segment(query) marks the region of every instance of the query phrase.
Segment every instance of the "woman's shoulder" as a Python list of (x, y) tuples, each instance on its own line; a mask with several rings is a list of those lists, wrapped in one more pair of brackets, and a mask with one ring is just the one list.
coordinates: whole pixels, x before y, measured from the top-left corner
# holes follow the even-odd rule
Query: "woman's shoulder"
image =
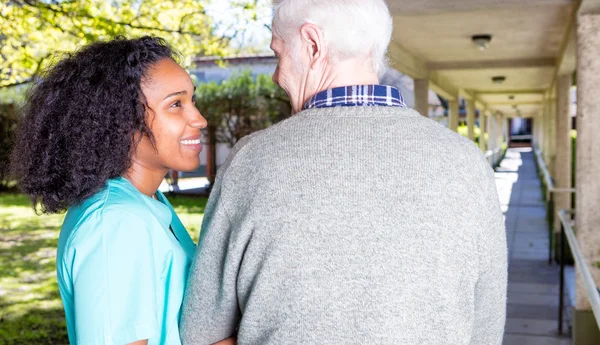
[(90, 245), (100, 240), (107, 235), (112, 236), (116, 231), (119, 238), (142, 236), (148, 236), (152, 234), (151, 228), (161, 223), (159, 217), (164, 216), (162, 210), (153, 209), (152, 200), (139, 192), (132, 186), (122, 179), (109, 180), (104, 188), (80, 204), (69, 209), (65, 218), (60, 234), (69, 238), (64, 244), (70, 247), (85, 245)]
[(69, 208), (67, 215), (67, 219), (70, 216), (81, 220), (89, 218), (93, 216), (96, 218), (127, 216), (139, 217), (145, 219), (148, 215), (152, 215), (152, 211), (147, 206), (147, 201), (145, 196), (139, 192), (124, 179), (119, 178), (107, 181), (103, 188), (96, 193), (79, 204)]

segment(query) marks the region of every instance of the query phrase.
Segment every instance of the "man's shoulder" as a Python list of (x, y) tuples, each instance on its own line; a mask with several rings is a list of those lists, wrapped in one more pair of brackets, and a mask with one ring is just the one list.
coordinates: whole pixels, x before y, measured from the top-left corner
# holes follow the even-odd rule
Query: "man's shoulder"
[(238, 156), (261, 155), (261, 146), (265, 146), (270, 143), (277, 142), (282, 136), (282, 132), (289, 131), (300, 118), (297, 116), (293, 116), (267, 128), (248, 135), (240, 139), (235, 145), (230, 153), (229, 158), (233, 159)]
[[(246, 168), (256, 166), (272, 155), (270, 153), (277, 153), (279, 148), (286, 148), (290, 145), (296, 145), (299, 140), (309, 140), (314, 139), (314, 130), (332, 125), (332, 117), (375, 118), (369, 123), (381, 126), (390, 126), (389, 131), (393, 131), (398, 140), (393, 141), (401, 149), (406, 146), (415, 145), (420, 147), (420, 151), (428, 152), (432, 159), (438, 156), (445, 156), (463, 164), (487, 164), (485, 157), (477, 145), (467, 138), (449, 129), (436, 121), (421, 115), (413, 109), (402, 107), (336, 107), (305, 110), (264, 130), (258, 131), (239, 140), (230, 153), (226, 167), (234, 163), (238, 163)], [(386, 130), (373, 135), (385, 135)], [(377, 142), (377, 137), (372, 139)]]

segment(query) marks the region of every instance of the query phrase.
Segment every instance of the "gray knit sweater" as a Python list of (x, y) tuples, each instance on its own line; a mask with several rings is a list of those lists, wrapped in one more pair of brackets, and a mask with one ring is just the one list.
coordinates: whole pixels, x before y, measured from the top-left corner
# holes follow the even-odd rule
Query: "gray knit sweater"
[(370, 344), (493, 345), (502, 343), (505, 314), (507, 275), (506, 235), (492, 170), (478, 148), (468, 140), (409, 109), (385, 107), (339, 107), (305, 111), (275, 126), (241, 140), (219, 172), (206, 211), (197, 253), (193, 263), (182, 312), (181, 333), (184, 345), (209, 344), (237, 334), (239, 344)]

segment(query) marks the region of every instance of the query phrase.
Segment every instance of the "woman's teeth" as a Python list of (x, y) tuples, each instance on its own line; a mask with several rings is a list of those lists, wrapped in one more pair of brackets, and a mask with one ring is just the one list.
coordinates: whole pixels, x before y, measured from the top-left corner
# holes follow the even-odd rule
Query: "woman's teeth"
[(184, 140), (180, 141), (182, 144), (187, 145), (196, 145), (200, 144), (201, 140), (199, 139), (195, 139), (197, 140)]

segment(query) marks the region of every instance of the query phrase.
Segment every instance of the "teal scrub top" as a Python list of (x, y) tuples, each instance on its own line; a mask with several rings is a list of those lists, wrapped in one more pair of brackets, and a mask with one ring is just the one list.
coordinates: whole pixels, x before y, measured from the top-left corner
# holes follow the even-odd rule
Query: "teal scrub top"
[(57, 255), (57, 272), (59, 288), (65, 311), (69, 338), (71, 345), (121, 345), (148, 338), (148, 345), (181, 345), (178, 328), (181, 307), (189, 268), (195, 249), (195, 245), (164, 195), (157, 191), (158, 201), (141, 193), (125, 178), (117, 178), (108, 181), (105, 188), (80, 204), (68, 209), (60, 234)]

